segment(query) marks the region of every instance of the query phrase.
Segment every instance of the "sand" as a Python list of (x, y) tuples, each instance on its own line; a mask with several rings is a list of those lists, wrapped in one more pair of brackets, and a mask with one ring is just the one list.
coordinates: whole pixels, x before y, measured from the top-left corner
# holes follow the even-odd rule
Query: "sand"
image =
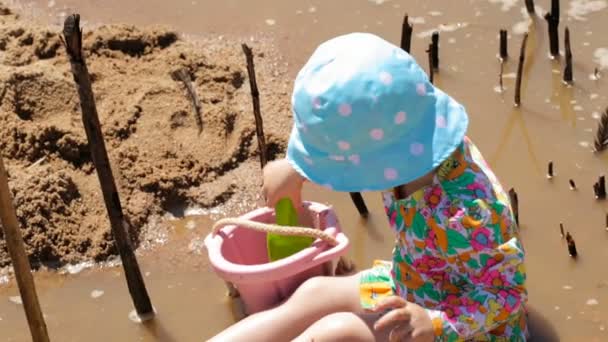
[[(260, 174), (255, 127), (245, 61), (239, 42), (220, 37), (201, 38), (196, 41), (187, 39), (166, 27), (137, 27), (125, 25), (108, 25), (84, 29), (84, 48), (105, 140), (132, 241), (136, 247), (154, 243), (156, 225), (147, 225), (168, 211), (180, 215), (186, 207), (209, 208), (254, 201), (259, 187)], [(21, 18), (5, 7), (0, 7), (0, 152), (9, 171), (9, 183), (29, 256), (34, 266), (54, 267), (87, 260), (102, 261), (117, 253), (112, 237), (95, 169), (92, 163), (81, 119), (79, 102), (66, 55), (57, 31)], [(289, 106), (290, 84), (285, 76), (285, 64), (267, 41), (256, 40), (247, 42), (254, 51), (270, 160), (284, 152), (291, 121)], [(189, 96), (183, 84), (171, 78), (171, 72), (186, 67), (203, 106), (203, 131), (199, 134)], [(11, 262), (0, 231), (0, 268)]]

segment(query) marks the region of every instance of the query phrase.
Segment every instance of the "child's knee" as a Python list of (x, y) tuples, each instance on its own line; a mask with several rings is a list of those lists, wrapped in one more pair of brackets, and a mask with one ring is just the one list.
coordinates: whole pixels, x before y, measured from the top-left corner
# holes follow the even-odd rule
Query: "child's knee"
[[(320, 294), (328, 291), (330, 279), (329, 277), (325, 277), (319, 276), (320, 277), (315, 277), (307, 279), (306, 281), (299, 286), (295, 293), (299, 296), (304, 296), (310, 298), (314, 298)], [(308, 296), (313, 296), (309, 297)]]
[(358, 316), (352, 313), (341, 312), (332, 314), (324, 317), (318, 321), (301, 335), (298, 341), (313, 341), (317, 342), (324, 341), (351, 341), (356, 342), (361, 341), (374, 341), (374, 335), (367, 323)]
[(302, 306), (306, 307), (305, 311), (315, 316), (315, 321), (326, 315), (336, 312), (357, 312), (361, 310), (358, 282), (358, 275), (345, 277), (317, 277), (311, 278), (304, 282), (286, 302), (286, 307), (290, 309), (294, 309), (294, 305), (298, 310), (303, 310)]

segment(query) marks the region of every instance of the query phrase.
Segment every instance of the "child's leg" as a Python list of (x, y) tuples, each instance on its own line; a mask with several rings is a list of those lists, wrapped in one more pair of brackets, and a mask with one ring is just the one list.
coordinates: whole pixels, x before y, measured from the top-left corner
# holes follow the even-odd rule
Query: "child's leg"
[(292, 342), (326, 342), (324, 341), (332, 342), (336, 341), (361, 342), (388, 341), (391, 329), (384, 329), (379, 332), (373, 331), (373, 325), (380, 315), (376, 314), (358, 314), (343, 312), (329, 315), (314, 323)]
[(306, 329), (321, 318), (336, 312), (360, 312), (361, 308), (359, 292), (359, 285), (360, 273), (345, 277), (314, 277), (303, 283), (285, 303), (273, 309), (252, 315), (235, 324), (211, 339), (210, 341), (289, 341), (299, 335)]

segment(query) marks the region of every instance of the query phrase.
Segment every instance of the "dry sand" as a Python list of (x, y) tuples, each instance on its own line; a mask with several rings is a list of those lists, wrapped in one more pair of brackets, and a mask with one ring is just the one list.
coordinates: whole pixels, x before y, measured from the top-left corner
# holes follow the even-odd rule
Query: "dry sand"
[[(253, 200), (259, 185), (259, 166), (255, 128), (245, 61), (239, 42), (226, 39), (186, 41), (175, 32), (161, 27), (138, 28), (126, 25), (110, 25), (84, 29), (84, 50), (91, 75), (103, 132), (133, 243), (140, 246), (153, 240), (155, 235), (147, 223), (169, 210), (178, 212), (187, 206), (207, 208)], [(0, 152), (9, 170), (9, 182), (29, 255), (35, 266), (55, 266), (87, 260), (102, 261), (116, 253), (98, 181), (90, 156), (80, 114), (79, 102), (64, 48), (57, 32), (20, 18), (5, 7), (0, 7)], [(256, 41), (250, 44), (255, 52), (257, 77), (260, 88), (269, 155), (271, 159), (284, 152), (291, 121), (289, 106), (289, 84), (284, 76), (285, 65), (267, 43)], [(171, 78), (171, 72), (180, 68), (188, 69), (203, 107), (203, 132), (199, 135), (190, 100), (184, 86)], [(0, 267), (10, 262), (5, 243), (0, 232)]]

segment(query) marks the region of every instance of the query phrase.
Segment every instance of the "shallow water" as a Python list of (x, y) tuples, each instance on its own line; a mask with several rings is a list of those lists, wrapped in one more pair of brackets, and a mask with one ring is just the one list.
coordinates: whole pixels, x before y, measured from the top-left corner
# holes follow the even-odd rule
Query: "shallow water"
[[(430, 40), (426, 34), (440, 28), (440, 72), (436, 77), (436, 84), (467, 106), (471, 119), (470, 134), (507, 189), (514, 186), (519, 193), (521, 227), (527, 252), (528, 285), (533, 316), (532, 328), (540, 340), (578, 341), (608, 341), (608, 273), (603, 263), (608, 257), (608, 233), (605, 229), (606, 203), (593, 198), (592, 185), (608, 164), (608, 152), (596, 155), (591, 152), (598, 116), (608, 104), (606, 78), (592, 78), (595, 68), (606, 69), (608, 44), (605, 1), (562, 0), (561, 36), (566, 25), (571, 29), (575, 85), (568, 88), (561, 83), (562, 61), (549, 61), (546, 22), (539, 18), (528, 19), (522, 1), (490, 0), (442, 1), (384, 1), (350, 0), (321, 1), (239, 0), (211, 1), (202, 0), (142, 1), (47, 0), (14, 2), (28, 15), (51, 24), (60, 23), (64, 15), (76, 11), (86, 20), (85, 29), (98, 23), (123, 22), (139, 25), (168, 24), (190, 35), (235, 35), (247, 39), (258, 34), (273, 36), (294, 74), (318, 43), (335, 35), (352, 31), (370, 31), (398, 43), (403, 13), (416, 17), (411, 51), (427, 70), (427, 57), (424, 51)], [(41, 272), (35, 275), (39, 294), (53, 340), (62, 341), (195, 341), (209, 336), (233, 322), (235, 315), (226, 297), (223, 283), (210, 271), (204, 251), (191, 251), (210, 226), (210, 220), (198, 216), (196, 229), (189, 231), (186, 220), (170, 236), (166, 245), (151, 251), (144, 251), (139, 258), (153, 303), (158, 313), (154, 323), (144, 325), (131, 322), (127, 317), (132, 308), (120, 267), (83, 271), (75, 276)], [(350, 256), (361, 269), (375, 258), (388, 257), (392, 241), (377, 194), (365, 194), (372, 214), (367, 222), (359, 219), (348, 195), (331, 193), (318, 187), (307, 187), (307, 198), (333, 204), (352, 243)], [(18, 293), (13, 283), (0, 286), (0, 341), (28, 341), (28, 334), (22, 308), (12, 297)], [(522, 34), (527, 28), (530, 32), (522, 88), (522, 108), (513, 108), (514, 77)], [(505, 65), (504, 92), (498, 93), (493, 89), (498, 85), (498, 32), (501, 27), (509, 30), (509, 59)], [(579, 253), (579, 260), (572, 260), (559, 233), (560, 221), (574, 235)], [(555, 163), (555, 177), (549, 181), (545, 176), (548, 160)], [(549, 1), (536, 0), (538, 15), (551, 6)], [(574, 179), (579, 190), (569, 190), (568, 179)]]

